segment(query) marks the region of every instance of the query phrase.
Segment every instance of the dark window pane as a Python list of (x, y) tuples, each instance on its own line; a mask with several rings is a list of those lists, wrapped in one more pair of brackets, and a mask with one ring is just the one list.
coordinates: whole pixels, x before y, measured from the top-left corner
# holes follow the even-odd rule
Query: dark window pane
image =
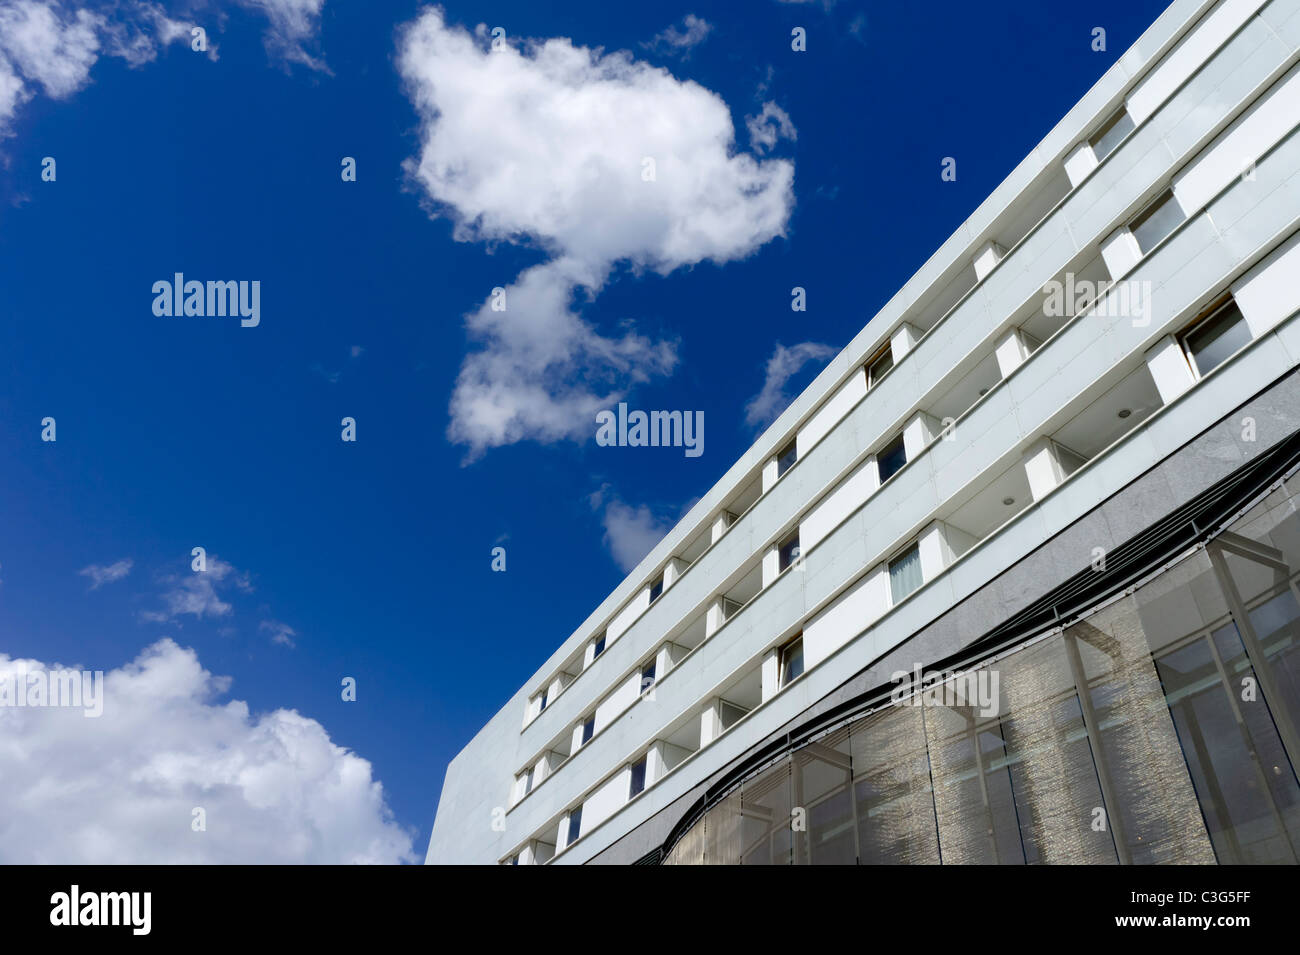
[(661, 574), (658, 579), (651, 585), (650, 594), (650, 602), (652, 603), (657, 600), (659, 596), (663, 593), (663, 577)]
[(907, 463), (906, 448), (901, 434), (877, 454), (877, 463), (880, 483), (883, 484)]
[(1234, 302), (1227, 305), (1214, 315), (1197, 325), (1186, 337), (1187, 347), (1193, 358), (1197, 369), (1201, 375), (1207, 374), (1245, 345), (1251, 341), (1251, 334), (1244, 318)]
[(784, 450), (779, 453), (777, 464), (777, 473), (778, 477), (782, 475), (794, 464), (797, 459), (797, 446), (795, 442), (791, 442)]
[(868, 386), (874, 386), (893, 366), (892, 349), (886, 348), (882, 354), (873, 362), (869, 369), (868, 376)]
[(581, 739), (582, 745), (591, 739), (594, 734), (594, 715), (584, 722), (582, 732)]
[(802, 639), (797, 639), (784, 648), (781, 655), (781, 684), (784, 685), (792, 681), (804, 672), (804, 660)]
[(646, 760), (643, 758), (632, 767), (631, 774), (630, 794), (629, 798), (638, 794), (643, 791), (645, 787), (646, 771)]
[(602, 635), (596, 643), (594, 647), (593, 656), (593, 660), (601, 654), (605, 648), (606, 640), (606, 636)]
[(566, 841), (566, 846), (576, 841), (580, 836), (582, 813), (582, 808), (578, 807), (571, 811), (569, 818), (568, 834)]
[(641, 691), (644, 692), (649, 689), (654, 685), (656, 678), (656, 665), (655, 661), (651, 661), (642, 671), (641, 684)]
[(779, 570), (784, 571), (800, 556), (799, 536), (796, 534), (779, 547)]

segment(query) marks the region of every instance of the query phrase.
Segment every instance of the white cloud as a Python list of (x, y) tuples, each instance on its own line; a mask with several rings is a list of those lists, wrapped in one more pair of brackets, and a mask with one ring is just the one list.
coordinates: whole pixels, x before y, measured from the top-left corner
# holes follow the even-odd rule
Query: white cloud
[(67, 97), (86, 83), (90, 68), (97, 58), (100, 45), (98, 34), (104, 18), (84, 8), (64, 15), (54, 3), (35, 0), (7, 0), (0, 4), (0, 46), (14, 68), (30, 81), (39, 84), (48, 95), (57, 98)]
[[(466, 358), (451, 399), (448, 435), (476, 456), (488, 448), (523, 440), (582, 440), (594, 434), (594, 411), (615, 401), (633, 384), (671, 371), (676, 362), (675, 342), (648, 337), (628, 327), (600, 330), (580, 317), (578, 300), (596, 295), (617, 265), (664, 274), (706, 260), (723, 263), (746, 256), (784, 232), (793, 203), (793, 164), (784, 160), (762, 160), (736, 151), (731, 113), (720, 96), (622, 53), (603, 54), (557, 38), (491, 51), (485, 26), (475, 34), (446, 24), (441, 9), (430, 8), (406, 29), (399, 41), (398, 67), (421, 118), (421, 154), (406, 169), (424, 191), (434, 212), (451, 218), (458, 241), (508, 242), (538, 246), (552, 257), (505, 285), (506, 310), (493, 311), (491, 299), (467, 318), (468, 333), (481, 347)], [(654, 181), (643, 180), (646, 157), (655, 160)]]
[[(194, 22), (172, 19), (160, 3), (149, 0), (112, 0), (76, 5), (56, 0), (0, 0), (0, 135), (7, 133), (17, 110), (39, 92), (56, 99), (68, 98), (88, 84), (91, 70), (101, 55), (123, 58), (133, 68), (155, 60), (161, 47), (177, 41), (189, 44)], [(264, 40), (269, 53), (324, 71), (324, 62), (306, 50), (316, 36), (324, 0), (238, 0), (244, 6), (261, 12), (270, 21)], [(188, 5), (195, 13), (218, 5), (212, 0), (196, 0)], [(215, 59), (216, 47), (209, 35), (208, 56)], [(220, 11), (212, 18), (220, 23)]]
[(761, 154), (774, 148), (781, 139), (797, 140), (797, 132), (788, 114), (773, 101), (764, 102), (760, 115), (746, 117), (746, 125), (752, 149)]
[(647, 504), (634, 507), (616, 499), (608, 502), (605, 506), (602, 522), (605, 530), (604, 541), (616, 563), (625, 572), (632, 570), (664, 536), (673, 527), (673, 522), (656, 516)]
[[(237, 864), (398, 863), (412, 860), (412, 834), (395, 823), (370, 762), (334, 743), (320, 723), (285, 708), (254, 716), (242, 700), (221, 701), (231, 683), (204, 670), (194, 652), (165, 639), (144, 650), (134, 662), (105, 674), (103, 715), (87, 719), (80, 708), (0, 707), (0, 845), (0, 864)], [(12, 677), (20, 662), (0, 653), (0, 678)], [(192, 831), (195, 807), (205, 810), (206, 831)], [(46, 666), (38, 661), (26, 660), (27, 672)]]
[(111, 564), (103, 565), (90, 565), (82, 569), (78, 573), (91, 579), (91, 590), (96, 590), (104, 584), (115, 582), (124, 578), (129, 574), (133, 566), (133, 559), (125, 558)]
[(317, 70), (325, 70), (325, 65), (321, 59), (308, 53), (305, 47), (316, 38), (321, 13), (325, 0), (238, 0), (243, 6), (262, 12), (268, 18), (270, 25), (265, 37), (268, 52), (282, 56), (288, 61), (301, 63)]
[(243, 592), (251, 592), (252, 586), (247, 574), (237, 571), (231, 564), (214, 556), (207, 556), (205, 571), (188, 570), (179, 574), (166, 575), (162, 579), (167, 588), (161, 595), (162, 609), (142, 612), (141, 617), (149, 622), (163, 623), (175, 621), (187, 614), (198, 619), (226, 616), (232, 613), (233, 606), (221, 597), (221, 591), (228, 592), (233, 588)]
[(264, 620), (259, 624), (259, 629), (270, 634), (273, 643), (293, 648), (297, 645), (294, 638), (298, 635), (295, 629), (284, 623), (276, 620)]
[(709, 22), (689, 12), (682, 21), (682, 29), (678, 29), (676, 25), (672, 25), (655, 36), (650, 42), (642, 45), (648, 48), (668, 53), (675, 53), (688, 56), (689, 51), (704, 41), (713, 28)]
[(821, 362), (827, 360), (835, 354), (835, 349), (828, 345), (811, 342), (804, 342), (788, 348), (778, 343), (766, 366), (765, 380), (762, 389), (746, 405), (746, 423), (752, 426), (766, 426), (776, 419), (793, 398), (786, 391), (786, 384), (809, 362)]
[(55, 99), (67, 98), (88, 84), (90, 71), (101, 54), (123, 58), (133, 67), (153, 60), (157, 54), (157, 41), (163, 44), (188, 37), (189, 25), (169, 19), (160, 4), (138, 0), (104, 7), (123, 17), (111, 20), (102, 13), (85, 7), (73, 8), (53, 0), (0, 0), (0, 133), (5, 132), (17, 109), (40, 91)]

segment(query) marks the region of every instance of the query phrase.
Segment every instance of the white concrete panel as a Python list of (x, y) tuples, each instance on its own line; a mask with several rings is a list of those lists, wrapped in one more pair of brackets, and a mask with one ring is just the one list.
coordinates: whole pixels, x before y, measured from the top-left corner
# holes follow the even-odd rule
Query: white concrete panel
[(925, 412), (919, 412), (910, 419), (903, 431), (904, 443), (907, 458), (909, 462), (921, 456), (925, 449), (938, 435), (941, 425), (937, 419)]
[(1190, 214), (1200, 209), (1235, 178), (1245, 175), (1254, 162), (1300, 123), (1300, 67), (1295, 67), (1261, 100), (1256, 103), (1173, 179), (1173, 188), (1181, 207)]
[(1034, 501), (1040, 501), (1064, 481), (1066, 475), (1054, 442), (1047, 438), (1041, 438), (1027, 449), (1023, 457), (1023, 464)]
[(853, 406), (865, 396), (867, 389), (865, 368), (858, 368), (855, 372), (812, 417), (797, 434), (798, 457), (803, 458), (835, 425), (839, 423)]
[(1102, 256), (1111, 278), (1116, 279), (1126, 274), (1141, 259), (1142, 254), (1135, 238), (1126, 226), (1110, 234), (1103, 242), (1101, 248)]
[(1006, 378), (1028, 358), (1030, 350), (1023, 334), (1019, 328), (1012, 328), (1001, 340), (996, 349), (995, 355), (1001, 377)]
[(1064, 158), (1064, 168), (1073, 188), (1077, 187), (1098, 164), (1095, 154), (1090, 144), (1085, 141), (1080, 143)]
[(640, 694), (640, 672), (638, 671), (627, 677), (619, 687), (599, 704), (596, 709), (596, 727), (597, 731), (601, 730), (637, 700)]
[(761, 677), (761, 700), (766, 701), (775, 695), (779, 687), (779, 674), (780, 655), (779, 648), (773, 648), (764, 655), (760, 671)]
[(981, 281), (989, 275), (997, 264), (1006, 255), (1006, 250), (994, 240), (988, 240), (977, 250), (973, 258), (973, 264), (977, 281)]
[(801, 547), (805, 553), (811, 549), (850, 514), (863, 504), (878, 487), (878, 476), (874, 456), (869, 456), (843, 481), (808, 513), (800, 524), (800, 535)]
[(609, 624), (606, 631), (606, 643), (607, 647), (626, 631), (635, 619), (649, 607), (649, 589), (644, 587), (623, 610), (619, 612)]
[(630, 768), (625, 766), (597, 789), (583, 802), (582, 829), (594, 828), (626, 803), (630, 785)]
[(1232, 294), (1255, 338), (1261, 336), (1300, 309), (1300, 232), (1289, 239), (1231, 287)]
[(1176, 45), (1162, 60), (1130, 93), (1126, 105), (1136, 124), (1140, 124), (1157, 109), (1251, 16), (1263, 5), (1263, 0), (1222, 0), (1224, 1)]
[(762, 561), (762, 586), (767, 588), (779, 575), (779, 551), (777, 547), (773, 545), (764, 555)]
[(890, 607), (888, 568), (882, 564), (845, 592), (843, 596), (820, 613), (804, 627), (804, 656), (806, 669), (811, 669), (885, 613)]
[(914, 348), (921, 335), (918, 329), (904, 321), (895, 329), (891, 337), (891, 351), (894, 363), (899, 363), (905, 355)]

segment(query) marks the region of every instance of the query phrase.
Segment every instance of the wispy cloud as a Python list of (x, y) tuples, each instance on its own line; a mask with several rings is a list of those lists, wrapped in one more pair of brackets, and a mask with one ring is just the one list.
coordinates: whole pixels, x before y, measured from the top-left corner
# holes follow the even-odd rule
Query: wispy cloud
[(318, 71), (329, 72), (321, 56), (307, 51), (315, 41), (318, 33), (320, 17), (325, 0), (239, 0), (242, 6), (264, 13), (270, 23), (264, 38), (266, 48), (271, 55), (283, 57), (285, 61), (299, 63)]
[(761, 111), (757, 116), (746, 116), (746, 126), (752, 148), (759, 154), (769, 152), (783, 139), (793, 141), (797, 139), (797, 132), (788, 114), (776, 102), (769, 101), (764, 103)]
[(774, 421), (793, 399), (785, 390), (791, 378), (799, 372), (810, 362), (823, 362), (835, 355), (835, 349), (828, 345), (812, 342), (805, 342), (788, 347), (778, 343), (767, 363), (764, 383), (760, 392), (747, 403), (745, 411), (746, 423), (755, 427), (763, 427)]
[(684, 18), (680, 28), (676, 25), (671, 25), (647, 42), (643, 43), (643, 47), (662, 53), (687, 57), (692, 49), (704, 42), (713, 29), (712, 24), (696, 15), (688, 13)]
[[(67, 99), (87, 85), (92, 69), (101, 56), (121, 58), (131, 67), (140, 67), (156, 59), (161, 48), (178, 41), (189, 45), (194, 27), (203, 26), (207, 35), (207, 57), (215, 60), (217, 48), (212, 28), (224, 22), (223, 0), (192, 0), (186, 6), (188, 15), (209, 20), (206, 24), (171, 17), (161, 3), (144, 0), (114, 0), (93, 4), (76, 4), (59, 0), (0, 0), (0, 135), (9, 135), (16, 112), (40, 92), (54, 99)], [(242, 6), (260, 12), (269, 21), (264, 38), (269, 55), (281, 60), (328, 72), (321, 56), (308, 50), (316, 43), (323, 0), (237, 0)]]
[(187, 615), (199, 619), (229, 616), (234, 608), (222, 595), (235, 590), (246, 593), (253, 590), (248, 574), (237, 571), (230, 563), (210, 555), (206, 559), (206, 571), (186, 571), (179, 574), (168, 574), (161, 578), (165, 588), (160, 597), (162, 605), (160, 609), (143, 611), (140, 616), (147, 621), (158, 623), (174, 622)]
[(284, 623), (276, 620), (264, 620), (259, 625), (259, 630), (270, 634), (273, 643), (293, 648), (297, 645), (294, 638), (298, 635), (295, 629)]
[(107, 583), (115, 582), (124, 578), (130, 573), (133, 567), (133, 559), (125, 558), (109, 564), (101, 565), (92, 564), (78, 571), (78, 573), (91, 579), (90, 589), (95, 590)]
[[(311, 371), (332, 384), (338, 383), (344, 373), (343, 369), (337, 370), (327, 369), (321, 362), (314, 362), (311, 366)], [(361, 345), (352, 345), (348, 351), (348, 366), (354, 365), (359, 361), (365, 350)]]

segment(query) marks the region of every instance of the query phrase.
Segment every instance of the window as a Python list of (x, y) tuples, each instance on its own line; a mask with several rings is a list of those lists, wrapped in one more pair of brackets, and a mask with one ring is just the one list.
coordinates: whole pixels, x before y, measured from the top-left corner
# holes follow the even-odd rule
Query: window
[(797, 459), (797, 441), (792, 441), (778, 454), (777, 463), (777, 476), (780, 477), (794, 464)]
[(890, 581), (892, 604), (896, 605), (922, 585), (923, 581), (918, 544), (912, 544), (908, 549), (891, 561), (888, 566)]
[(868, 363), (868, 388), (874, 387), (893, 366), (892, 347), (887, 343)]
[(591, 739), (594, 734), (594, 726), (595, 718), (593, 713), (582, 723), (582, 728), (580, 745), (584, 745)]
[(523, 795), (526, 795), (531, 792), (534, 784), (534, 768), (529, 768), (526, 773), (524, 781)]
[(650, 590), (650, 603), (654, 602), (662, 595), (664, 588), (664, 574), (661, 573), (658, 577), (652, 584)]
[(801, 633), (782, 648), (779, 655), (780, 679), (780, 685), (785, 686), (804, 672), (804, 657)]
[(1130, 223), (1129, 227), (1137, 242), (1141, 251), (1145, 255), (1176, 228), (1186, 217), (1170, 190), (1166, 190)]
[(582, 807), (580, 806), (570, 811), (568, 819), (568, 830), (565, 844), (567, 846), (573, 844), (580, 836), (582, 813)]
[(778, 558), (779, 572), (783, 572), (800, 557), (799, 536), (797, 530), (793, 535), (780, 545), (778, 551)]
[(653, 659), (648, 665), (643, 668), (641, 676), (641, 690), (643, 693), (649, 690), (654, 685), (656, 678), (656, 663)]
[(906, 449), (902, 433), (882, 449), (877, 455), (877, 463), (880, 483), (884, 484), (907, 463)]
[(606, 642), (606, 634), (602, 633), (598, 640), (594, 643), (592, 660), (594, 661), (602, 653), (605, 648)]
[(511, 856), (509, 860), (508, 865), (514, 866), (518, 866), (520, 863), (519, 855), (516, 854)]
[(1196, 322), (1182, 337), (1182, 344), (1196, 372), (1202, 377), (1209, 373), (1251, 340), (1252, 336), (1244, 317), (1234, 301), (1230, 299), (1210, 312), (1208, 316)]
[(1102, 160), (1113, 151), (1118, 144), (1135, 128), (1135, 124), (1122, 105), (1119, 110), (1108, 119), (1088, 141), (1098, 162)]
[(646, 777), (647, 759), (643, 756), (639, 761), (632, 766), (630, 784), (629, 799), (637, 795), (645, 789)]
[(548, 704), (548, 696), (549, 690), (544, 690), (541, 695), (540, 702), (539, 713), (545, 709)]

